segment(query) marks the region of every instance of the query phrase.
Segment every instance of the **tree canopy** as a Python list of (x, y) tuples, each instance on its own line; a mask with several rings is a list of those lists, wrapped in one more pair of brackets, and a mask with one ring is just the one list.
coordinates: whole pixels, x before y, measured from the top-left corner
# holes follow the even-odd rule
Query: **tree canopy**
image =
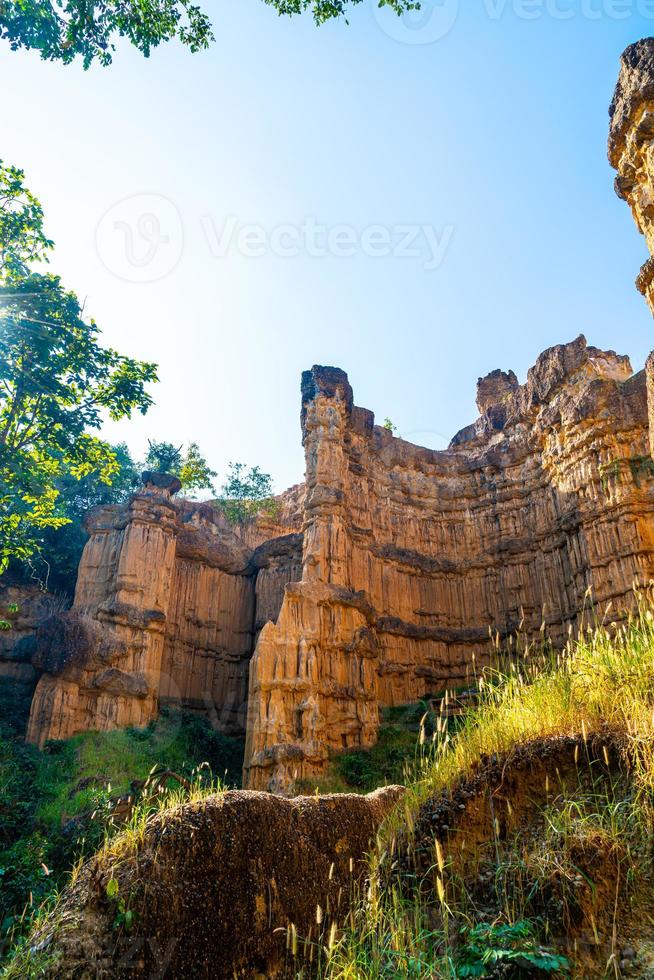
[(213, 480), (218, 474), (209, 467), (196, 442), (189, 442), (185, 453), (183, 445), (178, 447), (171, 443), (148, 440), (149, 446), (143, 469), (164, 473), (168, 473), (177, 476), (182, 484), (182, 489), (188, 493), (200, 490), (214, 491)]
[[(214, 39), (210, 20), (200, 7), (188, 0), (137, 0), (133, 3), (126, 3), (122, 0), (4, 0), (0, 6), (0, 39), (7, 40), (12, 50), (24, 48), (37, 50), (43, 59), (69, 63), (80, 57), (85, 68), (95, 61), (103, 65), (110, 65), (118, 38), (125, 38), (146, 57), (160, 44), (176, 39), (193, 53), (207, 48)], [(346, 15), (350, 8), (359, 4), (364, 0), (263, 0), (267, 4), (273, 6), (280, 15), (292, 16), (310, 12), (318, 24)], [(418, 8), (420, 3), (410, 0), (376, 0), (379, 7), (387, 7), (399, 15), (406, 11)]]
[(156, 365), (130, 358), (100, 344), (98, 325), (87, 318), (74, 292), (65, 289), (58, 276), (29, 271), (29, 262), (45, 258), (52, 245), (43, 232), (43, 214), (39, 202), (23, 185), (23, 173), (13, 167), (4, 167), (0, 160), (0, 573), (11, 558), (26, 559), (33, 554), (45, 529), (61, 526), (69, 521), (58, 505), (57, 480), (65, 473), (77, 479), (95, 473), (108, 484), (120, 466), (110, 445), (92, 434), (107, 416), (115, 421), (130, 416), (135, 411), (145, 413), (153, 401), (146, 386), (157, 379)]
[(24, 581), (38, 581), (50, 590), (73, 598), (79, 564), (88, 536), (84, 528), (84, 519), (91, 509), (98, 506), (122, 503), (140, 488), (143, 470), (172, 473), (180, 478), (185, 493), (192, 493), (196, 490), (213, 490), (212, 479), (217, 474), (209, 468), (197, 444), (190, 442), (186, 450), (171, 443), (149, 440), (149, 449), (144, 462), (135, 461), (125, 443), (110, 446), (116, 461), (116, 469), (108, 483), (97, 470), (78, 479), (63, 467), (55, 481), (58, 513), (68, 521), (63, 525), (45, 527), (39, 537), (38, 553), (33, 555), (27, 563), (13, 562), (10, 569), (12, 575)]
[(257, 466), (249, 468), (245, 464), (230, 462), (227, 478), (218, 501), (229, 522), (240, 526), (260, 513), (275, 517), (279, 509), (278, 501), (273, 496), (272, 477)]

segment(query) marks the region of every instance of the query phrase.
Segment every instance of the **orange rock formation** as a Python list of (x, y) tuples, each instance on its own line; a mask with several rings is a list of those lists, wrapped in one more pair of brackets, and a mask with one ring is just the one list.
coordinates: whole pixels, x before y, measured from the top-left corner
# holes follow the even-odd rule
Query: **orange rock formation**
[[(591, 594), (599, 608), (619, 617), (633, 599), (633, 584), (654, 578), (654, 353), (635, 376), (626, 357), (592, 348), (583, 337), (542, 353), (522, 386), (512, 372), (494, 371), (478, 383), (479, 420), (456, 435), (448, 450), (438, 452), (412, 445), (375, 424), (372, 412), (356, 407), (346, 373), (336, 368), (315, 367), (302, 378), (302, 426), (307, 482), (282, 496), (279, 519), (261, 519), (235, 534), (215, 508), (172, 499), (179, 488), (175, 480), (146, 473), (145, 488), (122, 507), (105, 507), (89, 516), (90, 539), (83, 556), (74, 610), (42, 630), (33, 662), (43, 673), (33, 700), (28, 737), (38, 743), (86, 729), (146, 724), (164, 701), (207, 711), (224, 732), (246, 732), (245, 783), (251, 787), (288, 792), (296, 778), (320, 774), (331, 750), (371, 745), (376, 739), (380, 706), (401, 704), (465, 682), (489, 654), (493, 634), (504, 641), (519, 628), (530, 638), (543, 629), (559, 645), (578, 622)], [(616, 184), (654, 255), (654, 38), (627, 48), (611, 110), (609, 157), (618, 172)], [(637, 282), (654, 312), (654, 261), (650, 258)]]
[(455, 436), (447, 452), (412, 446), (374, 423), (373, 413), (357, 407), (345, 372), (316, 366), (302, 378), (302, 425), (307, 483), (284, 494), (278, 519), (261, 519), (237, 534), (213, 506), (174, 499), (179, 484), (172, 478), (147, 473), (144, 489), (125, 504), (92, 511), (73, 611), (54, 628), (43, 630), (34, 664), (43, 671), (32, 705), (28, 737), (38, 744), (83, 730), (147, 724), (165, 702), (207, 711), (221, 731), (246, 734), (246, 785), (287, 792), (297, 778), (320, 774), (331, 750), (374, 744), (381, 706), (411, 702), (447, 687), (465, 684), (490, 651), (492, 633), (506, 639), (520, 627), (530, 637), (544, 626), (555, 642), (561, 642), (587, 603), (589, 587), (602, 609), (611, 601), (616, 615), (630, 602), (632, 585), (654, 577), (654, 477), (649, 453), (648, 380), (652, 415), (654, 370), (633, 376), (628, 358), (591, 348), (582, 337), (543, 353), (521, 387), (513, 374), (496, 371), (478, 383), (479, 420)]
[(317, 367), (303, 376), (302, 424), (307, 466), (302, 580), (287, 586), (279, 617), (264, 627), (250, 665), (246, 760), (247, 785), (283, 791), (296, 776), (319, 774), (331, 750), (375, 742), (380, 706), (414, 701), (442, 688), (467, 683), (474, 662), (480, 664), (489, 653), (491, 632), (506, 640), (520, 626), (529, 637), (539, 632), (542, 623), (555, 642), (561, 642), (586, 605), (589, 588), (601, 609), (611, 603), (615, 615), (631, 601), (633, 583), (654, 577), (654, 477), (651, 466), (645, 371), (634, 377), (627, 358), (592, 348), (581, 338), (543, 353), (521, 387), (513, 375), (495, 372), (479, 383), (480, 420), (457, 435), (447, 451), (436, 452), (409, 444), (376, 425), (371, 412), (355, 407), (346, 374), (336, 369)]

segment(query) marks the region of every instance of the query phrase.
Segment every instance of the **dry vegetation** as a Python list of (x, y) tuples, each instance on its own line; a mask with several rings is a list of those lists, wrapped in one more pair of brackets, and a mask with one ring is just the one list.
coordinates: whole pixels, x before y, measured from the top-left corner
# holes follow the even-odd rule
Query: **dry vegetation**
[(528, 646), (505, 671), (488, 670), (479, 679), (482, 700), (453, 738), (444, 725), (434, 733), (432, 750), (425, 752), (409, 794), (387, 825), (372, 863), (370, 887), (333, 948), (322, 975), (333, 980), (386, 978), (575, 976), (580, 978), (654, 975), (654, 896), (652, 876), (652, 833), (654, 774), (654, 617), (650, 598), (640, 595), (636, 614), (616, 626), (590, 622), (559, 656)]
[[(560, 655), (548, 650), (545, 641), (496, 658), (506, 666), (484, 670), (478, 677), (479, 704), (455, 724), (424, 714), (409, 792), (385, 824), (370, 859), (369, 880), (355, 897), (346, 921), (337, 923), (319, 906), (309, 935), (289, 924), (285, 960), (278, 977), (330, 980), (374, 980), (482, 977), (654, 977), (654, 882), (652, 872), (652, 825), (654, 814), (654, 613), (651, 596), (639, 595), (635, 615), (617, 624), (598, 624), (588, 612), (587, 624)], [(105, 847), (104, 865), (141, 854), (147, 824), (141, 819)], [(39, 975), (39, 957), (26, 946), (6, 973), (6, 980)], [(187, 819), (177, 805), (169, 814), (173, 824)], [(129, 927), (119, 914), (118, 930)], [(155, 819), (166, 821), (166, 810)]]

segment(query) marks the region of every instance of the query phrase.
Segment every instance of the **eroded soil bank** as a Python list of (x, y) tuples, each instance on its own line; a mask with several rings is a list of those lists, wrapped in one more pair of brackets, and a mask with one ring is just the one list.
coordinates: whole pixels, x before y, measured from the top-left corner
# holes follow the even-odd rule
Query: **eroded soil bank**
[(329, 931), (332, 921), (343, 921), (357, 886), (368, 871), (365, 858), (381, 823), (405, 791), (400, 787), (387, 787), (367, 796), (343, 795), (288, 800), (257, 792), (232, 791), (170, 810), (149, 821), (140, 837), (121, 836), (84, 867), (76, 881), (67, 889), (57, 910), (32, 939), (32, 949), (40, 958), (41, 976), (58, 980), (89, 978), (221, 978), (283, 976), (294, 934), (303, 938)]

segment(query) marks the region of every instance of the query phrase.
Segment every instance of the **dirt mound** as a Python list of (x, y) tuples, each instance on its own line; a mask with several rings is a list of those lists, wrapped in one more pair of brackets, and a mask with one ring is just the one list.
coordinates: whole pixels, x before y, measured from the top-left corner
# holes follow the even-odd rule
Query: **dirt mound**
[(220, 978), (285, 976), (292, 960), (294, 927), (299, 937), (317, 937), (318, 932), (328, 933), (332, 922), (342, 922), (349, 909), (354, 884), (363, 880), (367, 870), (365, 858), (381, 822), (405, 791), (400, 787), (387, 787), (368, 796), (344, 795), (287, 800), (264, 793), (232, 791), (172, 809), (150, 820), (140, 836), (123, 835), (84, 867), (76, 881), (67, 889), (57, 909), (32, 938), (32, 957), (39, 959), (39, 976), (60, 980), (76, 978)]
[(416, 827), (416, 847), (411, 849), (419, 866), (426, 862), (429, 868), (433, 863), (433, 840), (438, 839), (456, 859), (460, 871), (477, 863), (480, 851), (489, 845), (503, 842), (530, 825), (544, 807), (562, 794), (575, 794), (587, 780), (628, 770), (629, 760), (622, 741), (614, 735), (594, 734), (585, 738), (578, 736), (548, 737), (517, 745), (509, 754), (483, 757), (472, 774), (450, 790), (428, 800), (421, 808)]
[[(619, 801), (624, 812), (635, 792), (633, 781), (634, 751), (629, 739), (619, 733), (596, 733), (591, 735), (547, 737), (518, 745), (507, 754), (484, 756), (470, 775), (422, 804), (414, 828), (399, 827), (393, 865), (386, 870), (387, 881), (397, 882), (408, 895), (419, 889), (424, 907), (438, 909), (436, 877), (455, 883), (478, 921), (503, 922), (512, 900), (530, 918), (548, 923), (549, 938), (574, 963), (574, 977), (605, 977), (608, 962), (613, 975), (621, 975), (622, 949), (641, 946), (654, 938), (648, 917), (653, 903), (650, 890), (637, 892), (625, 871), (631, 841), (600, 827), (598, 815)], [(627, 962), (629, 975), (654, 977), (649, 960), (641, 952), (637, 963)], [(567, 812), (573, 816), (568, 824), (562, 823), (559, 836), (552, 834), (552, 814)], [(646, 829), (642, 829), (643, 862), (652, 862)], [(583, 822), (583, 800), (592, 802), (591, 820)]]

